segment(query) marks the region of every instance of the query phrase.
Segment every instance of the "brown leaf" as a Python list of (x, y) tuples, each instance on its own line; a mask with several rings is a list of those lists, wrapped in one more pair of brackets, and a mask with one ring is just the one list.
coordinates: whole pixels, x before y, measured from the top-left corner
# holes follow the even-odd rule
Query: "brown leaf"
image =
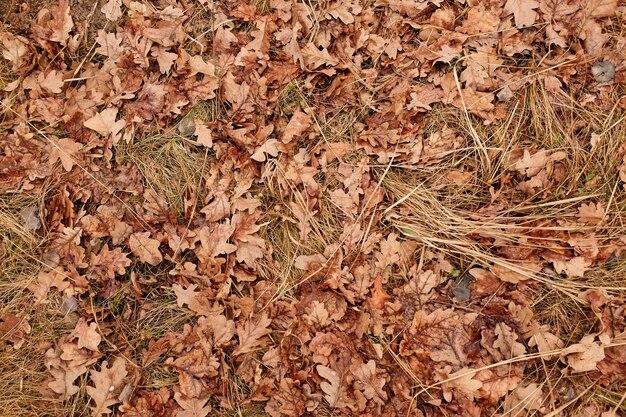
[(183, 411), (179, 411), (174, 415), (177, 417), (206, 417), (212, 410), (211, 404), (207, 404), (209, 397), (203, 399), (195, 398), (186, 398), (179, 392), (175, 392), (174, 397), (175, 401), (182, 407)]
[(382, 285), (382, 275), (378, 274), (374, 281), (374, 287), (372, 290), (371, 302), (374, 307), (380, 310), (380, 309), (384, 308), (386, 302), (390, 301), (391, 297), (387, 294)]
[(266, 160), (266, 155), (269, 155), (273, 157), (277, 157), (280, 150), (277, 146), (278, 142), (279, 143), (277, 139), (268, 139), (264, 144), (257, 148), (251, 158), (252, 159), (259, 162), (262, 162)]
[(71, 336), (78, 339), (78, 343), (77, 344), (78, 348), (86, 348), (95, 352), (100, 352), (98, 347), (102, 339), (98, 332), (98, 328), (97, 323), (93, 322), (88, 325), (85, 319), (80, 319), (76, 327), (72, 333)]
[(87, 392), (96, 405), (92, 407), (92, 415), (97, 416), (113, 412), (109, 407), (119, 402), (118, 397), (124, 387), (124, 381), (127, 374), (125, 358), (117, 357), (109, 369), (107, 360), (102, 363), (99, 371), (92, 370), (90, 376), (94, 386), (87, 386)]
[(251, 351), (262, 343), (261, 338), (273, 331), (267, 327), (271, 324), (272, 319), (268, 317), (267, 313), (263, 313), (258, 319), (254, 320), (250, 318), (242, 325), (237, 325), (237, 335), (239, 338), (239, 345), (233, 352), (234, 357)]
[(120, 0), (110, 0), (102, 6), (100, 10), (105, 16), (108, 20), (112, 21), (116, 21), (121, 17), (122, 13), (121, 9), (122, 1)]
[(312, 125), (312, 118), (307, 114), (297, 110), (292, 117), (289, 122), (285, 129), (281, 138), (281, 141), (286, 144), (290, 142), (295, 138), (299, 137), (303, 133)]
[(514, 15), (515, 25), (519, 28), (527, 27), (533, 25), (537, 17), (537, 12), (534, 10), (539, 7), (539, 3), (534, 0), (507, 0), (507, 1), (504, 7), (504, 11)]
[(50, 165), (54, 164), (57, 160), (60, 160), (64, 169), (65, 169), (68, 173), (77, 162), (78, 153), (83, 149), (83, 145), (69, 138), (57, 139), (51, 138), (52, 144), (50, 145), (49, 162)]
[(138, 257), (141, 262), (144, 262), (154, 266), (162, 262), (163, 258), (159, 250), (160, 243), (158, 240), (150, 238), (150, 232), (139, 232), (131, 235), (129, 239), (129, 245), (133, 253)]
[(587, 372), (592, 371), (597, 369), (597, 364), (605, 358), (604, 345), (611, 339), (606, 335), (600, 335), (600, 342), (595, 342), (596, 334), (590, 334), (584, 336), (579, 343), (569, 346), (562, 351), (562, 355), (566, 358), (568, 364), (572, 369), (574, 373)]
[(114, 143), (116, 143), (118, 138), (117, 137), (119, 131), (125, 127), (126, 123), (123, 119), (116, 121), (118, 110), (118, 108), (110, 107), (95, 115), (91, 118), (85, 121), (84, 126), (97, 132), (106, 138), (110, 133), (114, 139)]
[(317, 364), (316, 369), (319, 375), (327, 381), (320, 382), (320, 387), (324, 393), (326, 399), (332, 408), (339, 408), (347, 405), (342, 401), (343, 391), (342, 393), (343, 385), (341, 378), (337, 372), (326, 366)]
[(601, 202), (599, 202), (594, 205), (593, 203), (588, 204), (582, 203), (579, 209), (579, 218), (580, 222), (590, 225), (598, 225), (606, 221), (607, 219), (606, 213)]

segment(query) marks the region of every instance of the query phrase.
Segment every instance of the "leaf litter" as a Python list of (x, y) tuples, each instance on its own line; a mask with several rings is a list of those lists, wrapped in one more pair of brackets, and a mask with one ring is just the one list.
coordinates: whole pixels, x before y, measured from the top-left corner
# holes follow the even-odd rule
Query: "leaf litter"
[(5, 15), (21, 13), (25, 20), (5, 21), (0, 29), (1, 142), (0, 147), (1, 310), (3, 410), (22, 415), (218, 416), (382, 415), (451, 416), (484, 415), (617, 415), (626, 411), (625, 232), (622, 212), (626, 207), (625, 5), (616, 1), (330, 1), (268, 0), (251, 2), (168, 0), (156, 2), (109, 0), (94, 3), (90, 12), (64, 1), (15, 4)]

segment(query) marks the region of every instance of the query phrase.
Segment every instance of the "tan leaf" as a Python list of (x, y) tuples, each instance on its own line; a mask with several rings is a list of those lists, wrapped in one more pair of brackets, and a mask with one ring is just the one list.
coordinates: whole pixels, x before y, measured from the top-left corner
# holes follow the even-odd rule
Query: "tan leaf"
[(322, 327), (329, 325), (331, 322), (329, 318), (329, 313), (326, 309), (323, 302), (317, 301), (319, 300), (314, 300), (311, 304), (306, 307), (306, 313), (302, 317), (309, 325), (314, 326), (316, 325)]
[(100, 352), (98, 347), (101, 341), (101, 337), (98, 331), (98, 327), (96, 323), (92, 321), (88, 326), (87, 321), (81, 318), (78, 323), (76, 327), (72, 333), (72, 337), (77, 338), (78, 342), (77, 344), (78, 348), (86, 348), (95, 352)]
[(118, 108), (110, 107), (95, 115), (84, 122), (84, 126), (97, 132), (101, 135), (106, 137), (110, 134), (112, 134), (114, 138), (117, 134), (126, 124), (125, 120), (121, 119), (116, 122)]
[(29, 51), (28, 45), (16, 37), (10, 36), (12, 37), (0, 37), (2, 44), (4, 48), (2, 52), (2, 56), (13, 64), (15, 69), (27, 56)]
[(37, 81), (39, 82), (39, 86), (44, 89), (53, 94), (57, 94), (62, 92), (62, 88), (64, 84), (62, 77), (63, 75), (60, 71), (52, 70), (48, 74), (44, 76), (43, 72), (38, 74)]
[(131, 235), (129, 239), (129, 245), (133, 253), (138, 257), (141, 262), (144, 262), (154, 266), (162, 262), (163, 258), (159, 250), (160, 243), (158, 240), (150, 238), (150, 232), (139, 232)]
[(320, 382), (320, 387), (324, 393), (326, 399), (332, 408), (338, 408), (343, 407), (346, 405), (342, 400), (343, 393), (342, 392), (343, 385), (340, 377), (338, 373), (327, 366), (317, 364), (316, 369), (319, 375), (327, 381)]
[(212, 410), (211, 404), (206, 404), (209, 399), (209, 396), (203, 399), (195, 398), (191, 398), (187, 399), (179, 392), (175, 392), (174, 399), (183, 410), (176, 412), (175, 417), (206, 417)]
[(118, 397), (124, 387), (124, 381), (127, 374), (125, 358), (117, 357), (109, 369), (107, 360), (102, 363), (99, 371), (92, 370), (90, 376), (94, 385), (86, 388), (88, 394), (93, 400), (95, 404), (92, 408), (93, 416), (99, 416), (113, 412), (109, 407), (119, 402)]
[(112, 21), (116, 21), (121, 17), (122, 13), (121, 9), (122, 1), (120, 0), (110, 0), (102, 6), (100, 10), (105, 16), (108, 20)]
[(83, 145), (69, 138), (65, 138), (57, 140), (51, 137), (52, 144), (50, 145), (51, 149), (49, 156), (49, 162), (52, 166), (57, 160), (60, 160), (63, 167), (68, 173), (72, 168), (77, 163), (75, 158), (79, 151), (83, 149)]
[(378, 274), (374, 281), (374, 288), (372, 289), (372, 293), (371, 300), (372, 304), (375, 308), (380, 309), (384, 308), (386, 302), (390, 301), (391, 297), (387, 294), (382, 285), (382, 275)]
[(595, 342), (596, 334), (590, 334), (583, 337), (579, 343), (569, 346), (562, 351), (562, 355), (566, 358), (568, 364), (572, 369), (574, 373), (585, 372), (596, 370), (598, 362), (602, 361), (605, 357), (604, 347), (602, 341), (604, 337), (600, 335), (600, 342)]
[(266, 160), (266, 155), (269, 155), (273, 157), (277, 157), (279, 152), (277, 145), (279, 143), (277, 139), (268, 139), (264, 144), (257, 148), (251, 158), (252, 159), (259, 162), (262, 162)]
[(539, 3), (534, 0), (507, 0), (507, 1), (504, 7), (504, 11), (514, 15), (515, 25), (520, 28), (533, 25), (537, 17), (536, 9), (539, 7)]
[(208, 127), (206, 123), (199, 119), (195, 119), (194, 122), (195, 127), (194, 134), (197, 138), (197, 143), (208, 148), (213, 148), (212, 134), (212, 130)]
[(56, 42), (66, 46), (69, 34), (73, 28), (73, 21), (70, 13), (70, 9), (68, 0), (60, 0), (59, 5), (53, 5), (50, 10), (44, 9), (40, 11), (37, 17), (37, 23), (33, 27), (33, 32), (39, 37), (45, 40)]
[(381, 269), (384, 269), (388, 266), (397, 263), (400, 259), (401, 247), (400, 243), (397, 239), (399, 234), (392, 232), (387, 237), (387, 239), (380, 241), (380, 252), (377, 252), (375, 256), (376, 258), (376, 266)]
[(447, 386), (444, 390), (444, 398), (449, 402), (452, 398), (452, 392), (450, 389), (458, 390), (464, 393), (472, 400), (477, 395), (477, 391), (484, 385), (480, 380), (474, 378), (476, 375), (476, 371), (466, 367), (448, 375), (449, 382), (445, 383), (443, 387)]
[(597, 225), (601, 223), (607, 219), (606, 213), (601, 202), (599, 202), (594, 205), (593, 203), (588, 204), (582, 203), (579, 209), (579, 218), (580, 222), (590, 225)]
[(271, 324), (272, 319), (268, 317), (267, 313), (263, 313), (257, 320), (250, 319), (246, 320), (244, 324), (237, 326), (237, 335), (239, 338), (239, 345), (233, 352), (234, 356), (249, 352), (251, 351), (262, 343), (261, 338), (273, 331), (267, 327)]
[(70, 287), (70, 283), (66, 281), (67, 277), (66, 275), (56, 270), (52, 270), (48, 271), (40, 271), (36, 282), (32, 282), (27, 288), (35, 295), (35, 304), (48, 303), (47, 298), (49, 290), (53, 287), (57, 287), (60, 292)]
[(100, 45), (95, 51), (100, 54), (106, 56), (115, 61), (124, 54), (124, 50), (121, 45), (122, 40), (122, 36), (115, 33), (108, 33), (101, 29), (99, 29), (97, 39), (96, 37), (96, 42)]
[(354, 373), (356, 378), (355, 383), (355, 388), (362, 390), (366, 398), (374, 400), (377, 403), (382, 406), (388, 398), (387, 394), (383, 389), (387, 381), (376, 373), (376, 361), (370, 360), (358, 368)]
[(584, 257), (580, 256), (571, 259), (567, 261), (552, 261), (556, 272), (560, 274), (565, 273), (569, 277), (573, 278), (578, 277), (583, 277), (586, 270), (588, 269), (589, 263)]
[(518, 337), (517, 333), (514, 332), (513, 329), (504, 323), (497, 323), (495, 327), (495, 334), (497, 337), (492, 346), (496, 348), (502, 353), (504, 359), (509, 359), (521, 356), (526, 353), (526, 349), (524, 345), (517, 341)]
[(307, 114), (297, 110), (292, 117), (289, 122), (284, 131), (282, 136), (281, 141), (286, 144), (298, 137), (308, 129), (312, 124), (312, 118)]

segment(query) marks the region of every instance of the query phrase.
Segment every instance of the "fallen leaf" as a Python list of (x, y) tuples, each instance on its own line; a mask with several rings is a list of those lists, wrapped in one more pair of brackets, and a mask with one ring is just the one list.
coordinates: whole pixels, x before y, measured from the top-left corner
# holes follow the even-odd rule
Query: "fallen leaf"
[(259, 318), (255, 320), (249, 319), (242, 325), (237, 325), (237, 335), (239, 338), (239, 344), (233, 352), (233, 356), (240, 355), (251, 351), (262, 343), (261, 338), (266, 335), (270, 334), (272, 330), (268, 328), (272, 321), (264, 312)]
[(103, 362), (100, 367), (100, 371), (92, 370), (90, 376), (93, 386), (87, 386), (86, 390), (88, 395), (91, 397), (95, 404), (92, 408), (92, 415), (97, 416), (113, 412), (109, 407), (119, 402), (118, 396), (124, 387), (124, 381), (127, 374), (125, 358), (117, 357), (109, 369), (107, 360)]
[(163, 258), (159, 250), (160, 243), (158, 240), (150, 238), (150, 232), (139, 232), (131, 235), (129, 239), (129, 245), (133, 253), (138, 257), (141, 262), (144, 262), (154, 266), (162, 262)]
[(346, 405), (342, 400), (343, 393), (342, 390), (343, 386), (342, 381), (337, 372), (326, 366), (317, 364), (316, 369), (319, 375), (327, 381), (320, 382), (320, 387), (324, 393), (326, 399), (332, 408), (340, 408)]
[(48, 162), (52, 165), (58, 160), (60, 160), (63, 167), (67, 172), (71, 171), (72, 167), (78, 163), (77, 160), (79, 152), (83, 149), (83, 145), (69, 138), (64, 138), (56, 140), (52, 138), (50, 146), (51, 150), (48, 157), (49, 158)]

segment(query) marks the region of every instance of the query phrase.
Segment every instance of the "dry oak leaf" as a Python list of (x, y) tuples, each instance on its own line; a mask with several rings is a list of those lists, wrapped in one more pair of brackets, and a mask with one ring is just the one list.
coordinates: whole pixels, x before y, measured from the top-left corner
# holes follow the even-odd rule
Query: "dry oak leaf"
[(68, 0), (61, 0), (58, 5), (52, 6), (50, 10), (42, 9), (37, 16), (37, 22), (33, 25), (32, 30), (35, 35), (42, 39), (59, 43), (66, 46), (69, 35), (73, 27), (73, 22), (70, 11)]
[(206, 404), (210, 397), (203, 398), (205, 399), (193, 398), (187, 399), (179, 392), (175, 392), (174, 399), (183, 410), (178, 410), (174, 417), (206, 417), (212, 410), (211, 404)]
[(233, 352), (234, 356), (249, 352), (261, 344), (261, 338), (266, 335), (270, 334), (272, 330), (268, 328), (272, 320), (268, 317), (267, 313), (263, 313), (257, 320), (249, 319), (242, 325), (237, 325), (237, 335), (239, 338), (239, 345)]
[(53, 70), (48, 73), (45, 77), (43, 72), (40, 72), (37, 77), (37, 81), (40, 87), (44, 89), (53, 94), (58, 94), (62, 92), (62, 88), (64, 84), (63, 77), (63, 73), (59, 71)]
[(125, 127), (126, 123), (123, 119), (116, 121), (118, 110), (117, 108), (112, 107), (104, 110), (84, 122), (84, 126), (95, 131), (106, 138), (111, 133), (114, 139), (114, 143), (117, 142), (117, 135), (119, 131)]
[(535, 11), (539, 6), (539, 2), (532, 0), (507, 0), (503, 10), (508, 14), (513, 14), (514, 16), (515, 25), (519, 28), (521, 28), (533, 25), (537, 17), (537, 12)]
[(606, 334), (601, 334), (599, 337), (599, 343), (595, 341), (597, 334), (590, 334), (583, 337), (579, 343), (569, 346), (562, 351), (562, 354), (573, 371), (575, 373), (592, 371), (597, 369), (597, 364), (605, 358), (604, 345), (610, 343), (610, 337)]
[[(465, 367), (453, 373), (444, 374), (443, 382), (443, 395), (445, 400), (449, 402), (453, 397), (452, 393), (458, 391), (456, 390), (463, 392), (472, 402), (479, 389), (484, 385), (479, 379), (473, 379), (476, 375), (478, 371)], [(449, 365), (444, 368), (448, 373), (451, 368)]]
[(290, 142), (304, 133), (312, 124), (312, 118), (307, 114), (299, 110), (297, 110), (292, 117), (286, 127), (281, 139), (282, 142), (286, 144)]
[(197, 138), (197, 143), (208, 148), (213, 148), (212, 134), (212, 130), (208, 127), (206, 123), (199, 119), (194, 119), (194, 125), (195, 127), (194, 134)]
[(74, 330), (71, 335), (72, 338), (78, 338), (77, 348), (85, 348), (95, 352), (100, 352), (98, 347), (102, 339), (100, 335), (97, 330), (98, 328), (97, 324), (93, 322), (88, 325), (85, 319), (81, 318), (77, 324)]
[(266, 155), (269, 155), (273, 157), (277, 157), (279, 152), (277, 145), (279, 143), (277, 139), (268, 139), (264, 144), (257, 148), (251, 157), (254, 161), (263, 162), (266, 160)]
[(96, 406), (92, 407), (93, 416), (99, 416), (113, 412), (109, 407), (119, 402), (118, 397), (122, 390), (127, 373), (125, 360), (119, 357), (114, 360), (112, 367), (108, 368), (108, 362), (104, 361), (101, 365), (100, 371), (92, 370), (90, 376), (94, 386), (87, 386), (86, 390), (88, 394), (93, 400)]
[(0, 39), (4, 48), (2, 52), (2, 56), (13, 64), (13, 70), (17, 69), (24, 59), (25, 60), (29, 52), (28, 44), (23, 42), (19, 38), (26, 40), (26, 39), (20, 37), (20, 38), (11, 35), (7, 36), (3, 36), (7, 33), (0, 33)]
[(162, 262), (163, 258), (159, 250), (160, 243), (158, 240), (150, 238), (150, 232), (139, 232), (131, 235), (129, 239), (129, 245), (133, 253), (138, 257), (141, 262), (144, 262), (154, 266)]
[(79, 151), (83, 149), (83, 145), (69, 138), (57, 139), (51, 138), (50, 151), (48, 161), (50, 165), (54, 164), (58, 160), (60, 160), (63, 167), (68, 173), (72, 168), (76, 163), (75, 158)]
[(552, 261), (555, 271), (560, 274), (565, 273), (568, 277), (572, 278), (579, 277), (583, 277), (586, 270), (587, 270), (590, 263), (582, 256), (578, 256), (566, 261)]
[(110, 0), (102, 6), (100, 10), (105, 16), (108, 20), (112, 21), (116, 21), (121, 17), (122, 13), (121, 6), (122, 4), (122, 0)]
[(316, 369), (319, 375), (327, 381), (323, 381), (320, 383), (320, 387), (324, 393), (326, 399), (332, 408), (339, 408), (347, 405), (342, 400), (342, 382), (338, 373), (327, 366), (321, 365), (317, 365)]
[(27, 288), (35, 295), (35, 304), (48, 303), (47, 298), (49, 290), (53, 287), (56, 287), (60, 292), (70, 288), (71, 284), (65, 279), (69, 278), (61, 271), (56, 270), (44, 271), (39, 272), (37, 280), (38, 281), (30, 283)]
[(376, 373), (376, 363), (374, 360), (370, 360), (365, 364), (361, 365), (354, 373), (356, 379), (354, 384), (355, 388), (362, 390), (366, 398), (373, 400), (380, 405), (384, 405), (388, 398), (387, 394), (383, 389), (387, 381)]
[(606, 213), (603, 207), (602, 203), (599, 202), (594, 205), (593, 203), (587, 204), (583, 202), (579, 208), (579, 218), (580, 222), (590, 225), (597, 225), (608, 219), (607, 218)]
[(374, 287), (372, 290), (371, 303), (376, 309), (380, 309), (384, 308), (386, 302), (390, 301), (391, 297), (387, 294), (382, 285), (382, 275), (378, 274), (374, 281)]
[(314, 300), (311, 304), (306, 307), (306, 314), (303, 314), (303, 318), (309, 325), (313, 326), (317, 325), (321, 327), (328, 326), (331, 322), (328, 311), (325, 307), (324, 303), (317, 300)]

